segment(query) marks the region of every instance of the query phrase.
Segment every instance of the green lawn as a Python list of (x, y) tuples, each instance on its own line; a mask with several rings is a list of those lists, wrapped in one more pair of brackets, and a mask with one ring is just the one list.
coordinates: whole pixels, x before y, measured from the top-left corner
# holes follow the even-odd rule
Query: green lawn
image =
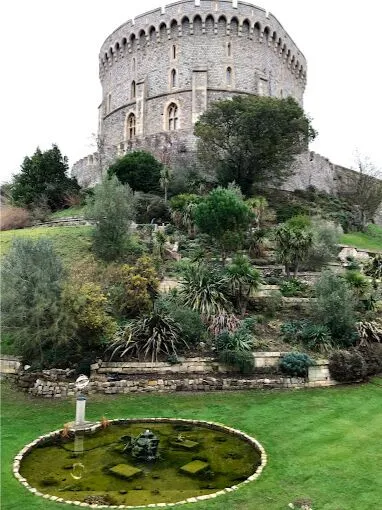
[(35, 239), (45, 236), (51, 239), (55, 247), (57, 252), (63, 259), (65, 264), (69, 264), (74, 261), (83, 260), (83, 258), (90, 254), (91, 242), (91, 234), (93, 227), (88, 226), (69, 227), (39, 227), (6, 231), (0, 232), (0, 254), (5, 255), (11, 245), (13, 239), (17, 237), (27, 237)]
[(356, 248), (374, 251), (382, 251), (382, 239), (375, 236), (370, 236), (369, 234), (362, 232), (352, 232), (354, 233), (343, 234), (341, 237), (340, 243), (355, 247)]
[[(121, 396), (113, 397), (95, 396), (89, 397), (87, 417), (94, 420), (105, 414), (108, 418), (158, 416), (197, 418), (217, 421), (242, 430), (256, 437), (264, 446), (268, 454), (268, 464), (258, 480), (231, 494), (211, 501), (181, 506), (186, 510), (288, 510), (288, 503), (303, 498), (311, 498), (313, 510), (377, 510), (381, 508), (382, 494), (381, 474), (382, 458), (382, 416), (380, 408), (382, 388), (382, 378), (369, 384), (325, 389), (286, 391), (263, 391), (215, 393)], [(11, 475), (11, 459), (24, 445), (40, 435), (57, 428), (74, 417), (74, 401), (56, 401), (32, 399), (10, 390), (6, 385), (2, 402), (2, 460), (3, 510), (56, 510), (61, 507), (27, 492)]]

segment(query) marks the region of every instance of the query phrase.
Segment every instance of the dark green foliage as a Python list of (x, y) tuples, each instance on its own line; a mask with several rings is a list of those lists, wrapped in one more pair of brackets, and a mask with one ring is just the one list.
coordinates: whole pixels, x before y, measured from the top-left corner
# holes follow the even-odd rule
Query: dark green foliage
[(198, 312), (203, 318), (208, 319), (214, 316), (227, 312), (232, 306), (227, 296), (228, 292), (227, 279), (222, 273), (219, 268), (209, 266), (203, 262), (198, 264), (190, 264), (185, 270), (179, 294), (185, 306)]
[(227, 350), (223, 350), (218, 352), (219, 361), (223, 363), (238, 369), (240, 373), (245, 374), (249, 374), (253, 372), (254, 366), (254, 361), (253, 354), (249, 351)]
[(280, 291), (284, 297), (292, 297), (296, 296), (299, 297), (306, 296), (309, 289), (309, 285), (302, 281), (295, 278), (290, 279), (285, 281), (280, 285)]
[(382, 373), (382, 343), (374, 343), (362, 347), (358, 347), (358, 350), (361, 354), (365, 361), (366, 365), (367, 375), (370, 376), (374, 375), (378, 375)]
[(246, 319), (242, 321), (238, 328), (234, 332), (224, 331), (216, 337), (215, 344), (217, 351), (229, 350), (232, 351), (250, 351), (253, 346), (253, 325), (254, 321)]
[(357, 295), (362, 296), (369, 289), (370, 285), (368, 278), (363, 274), (359, 271), (355, 270), (347, 270), (344, 277), (347, 282), (351, 287), (357, 294)]
[(332, 353), (329, 359), (329, 371), (332, 378), (339, 382), (351, 382), (364, 380), (367, 373), (366, 363), (362, 355), (355, 350), (350, 351), (340, 350)]
[(43, 367), (47, 365), (47, 358), (54, 362), (55, 358), (55, 353), (59, 345), (68, 341), (73, 331), (72, 325), (62, 301), (62, 289), (64, 274), (62, 263), (54, 251), (51, 242), (44, 238), (35, 241), (25, 238), (15, 239), (3, 263), (1, 273), (2, 293), (2, 321), (3, 331), (11, 333), (16, 351), (28, 364)]
[(44, 203), (51, 211), (63, 208), (66, 204), (67, 198), (71, 195), (78, 194), (80, 187), (75, 178), (68, 178), (68, 162), (67, 157), (62, 155), (58, 147), (54, 144), (52, 148), (44, 152), (37, 148), (33, 156), (25, 158), (21, 167), (21, 172), (15, 176), (14, 180), (11, 186), (11, 197), (15, 204), (28, 207), (39, 206)]
[(231, 264), (228, 265), (226, 269), (226, 274), (230, 291), (234, 302), (241, 315), (244, 316), (251, 293), (259, 287), (260, 281), (260, 274), (250, 263), (246, 256), (239, 254), (234, 257), (234, 258)]
[(196, 206), (194, 213), (195, 222), (201, 232), (206, 234), (216, 243), (220, 250), (223, 262), (223, 264), (228, 253), (238, 249), (242, 245), (245, 234), (251, 222), (252, 213), (250, 209), (234, 190), (230, 189), (226, 189), (218, 187), (209, 193), (207, 197)]
[(280, 292), (276, 290), (270, 292), (267, 296), (262, 297), (260, 301), (260, 309), (266, 316), (270, 317), (274, 317), (276, 313), (282, 308), (282, 296)]
[(133, 196), (131, 190), (128, 185), (122, 185), (114, 175), (110, 179), (106, 178), (103, 182), (95, 187), (93, 196), (89, 197), (85, 211), (86, 217), (96, 220), (96, 226), (93, 236), (93, 249), (96, 255), (102, 259), (109, 261), (115, 260), (122, 257), (128, 250), (129, 230), (130, 223), (134, 216), (134, 209)]
[(138, 192), (134, 194), (134, 201), (136, 214), (135, 215), (135, 221), (139, 224), (162, 223), (170, 220), (170, 211), (168, 206), (162, 197), (148, 193)]
[(195, 135), (199, 137), (198, 146), (199, 159), (207, 168), (217, 172), (217, 177), (220, 184), (225, 185), (233, 181), (237, 183), (245, 195), (249, 195), (254, 184), (261, 185), (267, 182), (274, 186), (283, 182), (292, 172), (291, 167), (294, 157), (305, 149), (309, 141), (315, 137), (315, 133), (302, 109), (295, 100), (290, 97), (284, 99), (256, 96), (236, 96), (229, 100), (220, 100), (212, 104), (195, 125)]
[(194, 345), (204, 340), (207, 334), (207, 329), (198, 312), (180, 304), (177, 299), (169, 298), (163, 298), (159, 300), (159, 305), (164, 308), (169, 315), (179, 324), (182, 333), (182, 337), (188, 345)]
[(112, 358), (118, 353), (121, 357), (130, 356), (135, 356), (139, 359), (143, 356), (144, 359), (150, 358), (153, 361), (157, 361), (159, 355), (176, 355), (179, 347), (188, 347), (186, 342), (181, 333), (181, 327), (163, 308), (154, 305), (153, 309), (149, 314), (132, 321), (119, 331), (109, 349), (112, 350)]
[(281, 325), (280, 330), (284, 341), (293, 344), (301, 343), (308, 349), (318, 351), (322, 353), (328, 352), (332, 347), (332, 341), (329, 329), (325, 325), (314, 324), (307, 320), (297, 320), (295, 321), (288, 321)]
[(364, 270), (365, 274), (370, 277), (374, 279), (382, 279), (382, 254), (378, 254), (380, 255), (375, 255), (368, 263), (365, 267)]
[(254, 359), (251, 350), (254, 344), (253, 333), (254, 319), (244, 319), (240, 324), (238, 328), (232, 332), (226, 330), (216, 336), (215, 347), (220, 361), (236, 368), (242, 373), (252, 373), (254, 366)]
[(292, 270), (295, 277), (297, 276), (299, 267), (308, 257), (313, 244), (313, 232), (303, 219), (303, 215), (298, 217), (292, 218), (285, 223), (278, 226), (275, 230), (275, 238), (277, 245), (276, 250), (278, 258), (285, 266), (285, 270), (288, 277), (289, 277)]
[(146, 193), (160, 193), (160, 183), (161, 171), (163, 167), (162, 163), (156, 160), (152, 154), (144, 151), (133, 151), (124, 156), (111, 165), (108, 171), (108, 176), (116, 175), (120, 182), (127, 184), (131, 187), (133, 191), (140, 191)]
[(325, 271), (315, 286), (316, 301), (313, 305), (313, 314), (315, 323), (325, 325), (330, 331), (332, 338), (336, 345), (341, 346), (349, 346), (353, 344), (355, 340), (355, 328), (356, 318), (355, 311), (357, 303), (353, 292), (348, 283), (341, 277), (329, 271)]
[(286, 375), (292, 377), (302, 377), (306, 378), (308, 375), (308, 371), (309, 367), (314, 365), (314, 362), (307, 354), (295, 352), (287, 354), (281, 358), (279, 365), (282, 372)]
[(343, 232), (342, 228), (331, 221), (320, 219), (322, 218), (312, 218), (311, 223), (313, 234), (313, 243), (309, 253), (307, 259), (304, 263), (304, 267), (310, 270), (318, 270), (335, 258), (338, 252), (338, 246)]

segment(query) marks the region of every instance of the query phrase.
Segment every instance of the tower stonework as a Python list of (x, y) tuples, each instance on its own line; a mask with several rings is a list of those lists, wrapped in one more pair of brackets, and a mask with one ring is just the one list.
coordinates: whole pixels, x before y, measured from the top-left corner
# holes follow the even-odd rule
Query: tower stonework
[(99, 110), (99, 127), (98, 138), (102, 141), (103, 153), (97, 160), (97, 154), (79, 161), (73, 166), (72, 173), (82, 185), (91, 185), (99, 179), (101, 173), (95, 168), (104, 166), (116, 157), (136, 148), (149, 150), (162, 160), (164, 154), (171, 154), (171, 158), (184, 157), (195, 150), (194, 124), (211, 102), (241, 94), (266, 95), (276, 97), (292, 96), (302, 105), (306, 79), (306, 59), (276, 17), (261, 8), (235, 0), (181, 0), (164, 7), (148, 12), (128, 21), (116, 29), (103, 43), (99, 56), (99, 74), (102, 87), (102, 100)]

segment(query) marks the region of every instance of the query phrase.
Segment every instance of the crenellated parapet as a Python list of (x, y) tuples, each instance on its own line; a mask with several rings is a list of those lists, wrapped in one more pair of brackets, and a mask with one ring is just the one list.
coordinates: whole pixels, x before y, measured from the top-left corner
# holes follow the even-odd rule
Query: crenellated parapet
[(203, 36), (228, 38), (233, 37), (243, 38), (248, 41), (248, 52), (256, 44), (264, 45), (280, 59), (296, 79), (306, 83), (306, 61), (304, 56), (279, 22), (274, 16), (263, 9), (244, 2), (238, 2), (234, 0), (182, 0), (175, 3), (148, 12), (126, 22), (113, 32), (105, 41), (102, 46), (99, 57), (101, 79), (113, 65), (126, 56), (147, 50), (151, 47), (165, 44), (169, 41), (184, 37), (196, 37)]

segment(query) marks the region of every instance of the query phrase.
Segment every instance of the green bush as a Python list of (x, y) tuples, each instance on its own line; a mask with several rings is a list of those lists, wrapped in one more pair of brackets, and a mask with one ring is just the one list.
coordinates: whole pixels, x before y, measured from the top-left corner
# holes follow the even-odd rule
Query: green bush
[(357, 293), (358, 295), (362, 295), (369, 289), (370, 285), (368, 278), (360, 272), (356, 270), (347, 270), (344, 276), (345, 279), (349, 284)]
[(329, 271), (325, 271), (322, 275), (315, 287), (316, 302), (312, 304), (312, 311), (314, 323), (323, 325), (327, 327), (330, 333), (335, 345), (345, 347), (354, 344), (356, 337), (355, 332), (356, 314), (355, 312), (357, 304), (354, 294), (350, 286), (344, 278)]
[(261, 303), (260, 307), (262, 312), (269, 317), (273, 317), (282, 307), (282, 296), (280, 292), (275, 290), (271, 292), (268, 296), (261, 298)]
[(301, 334), (303, 330), (307, 324), (307, 320), (290, 320), (292, 321), (287, 321), (281, 325), (280, 330), (284, 341), (291, 344), (298, 343), (301, 339)]
[(306, 378), (308, 375), (308, 371), (309, 367), (314, 365), (314, 361), (306, 354), (297, 352), (289, 353), (282, 357), (279, 363), (280, 370), (286, 375), (292, 377), (302, 377)]
[(324, 325), (310, 324), (308, 323), (303, 329), (301, 333), (301, 339), (303, 344), (309, 349), (319, 351), (322, 353), (328, 352), (332, 347), (332, 341), (329, 329)]
[(358, 350), (364, 359), (366, 363), (366, 370), (368, 376), (378, 375), (382, 373), (382, 343), (373, 343), (375, 344), (370, 344), (362, 347), (358, 347)]
[(227, 350), (236, 351), (250, 351), (253, 345), (252, 323), (244, 320), (234, 332), (224, 331), (217, 336), (215, 341), (216, 349), (219, 351)]
[(249, 374), (253, 372), (254, 364), (254, 360), (252, 352), (248, 351), (224, 350), (219, 352), (218, 357), (219, 361), (223, 363), (238, 369), (240, 373)]
[(280, 286), (280, 291), (284, 297), (293, 297), (297, 296), (300, 297), (305, 295), (310, 288), (308, 284), (302, 281), (295, 278), (291, 278), (291, 279), (283, 281), (283, 282)]
[(339, 382), (351, 382), (364, 380), (367, 373), (367, 367), (364, 359), (360, 352), (355, 351), (339, 350), (340, 351), (333, 352), (329, 358), (329, 371), (332, 378)]
[(304, 263), (304, 267), (310, 270), (316, 270), (320, 269), (334, 258), (338, 252), (337, 244), (339, 244), (341, 236), (343, 232), (342, 228), (334, 223), (320, 218), (312, 218), (313, 244), (307, 259)]

